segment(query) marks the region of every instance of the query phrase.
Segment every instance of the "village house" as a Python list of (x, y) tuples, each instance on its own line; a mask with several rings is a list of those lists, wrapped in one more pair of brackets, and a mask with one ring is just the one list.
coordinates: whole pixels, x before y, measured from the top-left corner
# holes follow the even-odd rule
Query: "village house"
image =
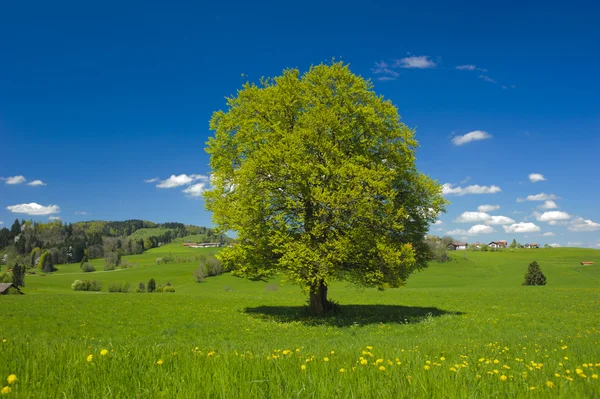
[(468, 245), (468, 243), (466, 242), (453, 242), (449, 244), (448, 245), (448, 249), (451, 250), (466, 250)]
[(220, 243), (183, 243), (183, 246), (193, 248), (197, 248), (216, 247), (220, 247), (224, 244)]
[(525, 244), (524, 243), (523, 248), (539, 248), (539, 245), (537, 244)]
[(506, 248), (507, 246), (507, 241), (503, 240), (499, 241), (494, 241), (489, 243), (488, 246), (491, 248)]

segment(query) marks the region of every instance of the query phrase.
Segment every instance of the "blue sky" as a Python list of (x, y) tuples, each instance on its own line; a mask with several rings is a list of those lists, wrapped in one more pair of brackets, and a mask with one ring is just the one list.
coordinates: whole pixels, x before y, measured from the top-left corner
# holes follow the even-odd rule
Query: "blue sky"
[[(198, 196), (210, 171), (204, 150), (211, 112), (224, 107), (224, 97), (233, 93), (245, 80), (277, 75), (288, 66), (302, 69), (340, 56), (356, 73), (373, 80), (376, 91), (394, 102), (407, 125), (416, 128), (419, 142), (418, 167), (446, 186), (446, 196), (452, 203), (431, 232), (483, 242), (502, 239), (573, 246), (600, 246), (600, 178), (600, 76), (598, 72), (600, 41), (599, 6), (593, 3), (503, 2), (492, 6), (478, 3), (412, 2), (405, 4), (374, 2), (224, 3), (180, 2), (19, 2), (5, 2), (0, 7), (0, 180), (0, 220), (8, 227), (16, 217), (46, 220), (52, 216), (70, 222), (93, 219), (120, 220), (133, 218), (210, 225), (210, 217)], [(529, 174), (541, 174), (545, 180), (531, 181)], [(29, 185), (39, 179), (43, 184)]]

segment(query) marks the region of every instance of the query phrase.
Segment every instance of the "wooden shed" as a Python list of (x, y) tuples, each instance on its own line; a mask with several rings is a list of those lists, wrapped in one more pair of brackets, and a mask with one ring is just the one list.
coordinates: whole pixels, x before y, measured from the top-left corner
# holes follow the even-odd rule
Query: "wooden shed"
[(18, 287), (12, 283), (0, 283), (0, 295), (7, 295), (9, 292), (9, 290), (12, 286), (12, 288), (17, 290), (19, 294), (23, 294), (19, 288), (20, 287)]

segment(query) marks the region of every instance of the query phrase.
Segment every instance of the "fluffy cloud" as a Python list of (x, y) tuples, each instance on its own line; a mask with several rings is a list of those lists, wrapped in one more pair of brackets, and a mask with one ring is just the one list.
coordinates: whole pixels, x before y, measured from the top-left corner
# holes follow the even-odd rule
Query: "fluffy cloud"
[(187, 188), (184, 190), (182, 192), (190, 196), (195, 197), (201, 197), (203, 192), (204, 191), (205, 191), (206, 184), (204, 183), (198, 183), (193, 185), (192, 185)]
[(481, 205), (478, 207), (478, 211), (481, 212), (491, 212), (500, 209), (500, 205)]
[(172, 175), (167, 179), (160, 182), (156, 187), (161, 188), (173, 188), (181, 186), (188, 185), (198, 180), (202, 180), (205, 181), (209, 179), (209, 177), (204, 175), (196, 174), (189, 175), (185, 174), (178, 175)]
[(395, 80), (399, 75), (399, 73), (391, 68), (389, 64), (383, 61), (375, 62), (375, 67), (370, 70), (375, 74), (378, 75), (378, 80)]
[(0, 221), (0, 225), (3, 225), (5, 223), (2, 221)]
[(497, 81), (486, 75), (481, 74), (479, 77), (481, 79), (487, 82), (496, 84), (497, 82)]
[(554, 209), (558, 208), (558, 206), (555, 202), (551, 200), (548, 200), (538, 207), (541, 209)]
[(88, 213), (84, 211), (78, 211), (74, 212), (74, 215), (87, 215)]
[(551, 236), (555, 236), (556, 235), (552, 232), (546, 232), (541, 235), (545, 237)]
[(432, 68), (436, 66), (435, 62), (429, 59), (429, 56), (409, 56), (396, 61), (394, 65), (395, 67), (408, 68), (414, 68), (421, 69)]
[(452, 143), (458, 146), (466, 144), (473, 141), (477, 141), (492, 138), (492, 135), (484, 131), (477, 130), (465, 134), (457, 136), (452, 139)]
[(518, 223), (512, 224), (508, 226), (503, 226), (505, 233), (525, 233), (536, 232), (541, 230), (540, 227), (530, 222), (520, 222), (522, 223)]
[(35, 180), (27, 184), (27, 185), (32, 186), (47, 186), (45, 185), (47, 184), (40, 180)]
[(24, 183), (26, 180), (27, 179), (23, 176), (19, 175), (17, 176), (8, 177), (6, 178), (2, 178), (2, 180), (5, 180), (5, 183), (8, 184), (12, 185)]
[(490, 219), (490, 215), (486, 213), (482, 212), (463, 212), (458, 218), (454, 220), (455, 222), (460, 223), (467, 223), (484, 222)]
[(453, 187), (454, 185), (449, 183), (445, 183), (442, 188), (443, 188), (443, 194), (448, 195), (457, 195), (459, 196), (471, 194), (490, 194), (497, 193), (501, 191), (500, 187), (494, 185), (490, 186), (485, 186), (473, 185), (465, 187)]
[(544, 181), (546, 180), (542, 174), (534, 173), (530, 174), (529, 173), (528, 179), (533, 183), (540, 181)]
[(51, 221), (55, 221), (60, 220), (62, 219), (58, 216), (50, 216), (49, 219)]
[(514, 224), (515, 220), (505, 216), (490, 216), (490, 219), (485, 222), (486, 224), (493, 225), (499, 225)]
[(567, 228), (571, 231), (582, 232), (586, 232), (600, 230), (600, 223), (593, 222), (592, 220), (586, 220), (582, 218), (575, 218)]
[(440, 220), (436, 220), (434, 223), (434, 225), (442, 225), (443, 223), (444, 222)]
[(58, 213), (60, 212), (60, 207), (56, 205), (43, 206), (39, 204), (35, 203), (29, 203), (25, 204), (20, 204), (11, 206), (7, 206), (6, 209), (14, 213), (23, 213), (29, 215), (46, 215)]
[(476, 71), (487, 72), (487, 69), (477, 67), (476, 65), (469, 64), (467, 65), (461, 65), (454, 67), (459, 70)]
[(552, 243), (550, 244), (549, 245), (549, 246), (555, 248), (560, 247), (562, 246), (558, 243)]
[(482, 234), (488, 234), (496, 231), (490, 226), (478, 224), (473, 226), (468, 230), (459, 229), (448, 231), (447, 234), (457, 236), (457, 235), (472, 236)]
[(555, 200), (559, 198), (554, 194), (551, 194), (541, 193), (540, 194), (532, 195), (527, 196), (526, 199), (528, 201), (542, 201)]
[(567, 220), (571, 218), (571, 217), (568, 213), (560, 211), (548, 211), (541, 214), (536, 214), (536, 218), (538, 221), (547, 222), (556, 221)]
[(583, 246), (583, 243), (581, 242), (568, 242), (567, 245), (571, 247), (579, 247)]
[(160, 180), (158, 177), (154, 177), (154, 178), (144, 180), (145, 183), (153, 183)]

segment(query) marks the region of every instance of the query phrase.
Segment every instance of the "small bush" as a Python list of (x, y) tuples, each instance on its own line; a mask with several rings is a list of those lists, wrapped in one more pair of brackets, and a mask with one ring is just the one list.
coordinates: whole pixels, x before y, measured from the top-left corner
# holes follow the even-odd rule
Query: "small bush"
[(536, 260), (535, 262), (530, 263), (525, 278), (523, 285), (531, 285), (535, 286), (540, 285), (546, 285), (546, 277), (542, 272), (540, 267)]
[(163, 291), (163, 286), (161, 285), (159, 285), (155, 290), (154, 292), (158, 293), (162, 293)]
[(129, 292), (130, 284), (129, 286), (129, 283), (122, 284), (124, 283), (118, 283), (114, 282), (116, 283), (111, 283), (108, 288), (109, 293), (110, 292), (118, 292), (125, 293)]
[(72, 289), (76, 291), (101, 291), (102, 287), (102, 283), (100, 281), (92, 280), (75, 280), (72, 284)]
[(145, 293), (146, 291), (145, 283), (143, 282), (139, 282), (139, 283), (135, 290), (136, 293)]
[(167, 293), (174, 292), (175, 292), (175, 288), (169, 285), (163, 288), (163, 292)]
[(196, 271), (193, 273), (194, 277), (198, 283), (202, 282), (204, 281), (206, 277), (206, 273), (205, 268), (203, 264), (200, 264)]
[(84, 262), (86, 263), (82, 263), (80, 267), (83, 272), (92, 272), (96, 271), (94, 265), (88, 262)]

